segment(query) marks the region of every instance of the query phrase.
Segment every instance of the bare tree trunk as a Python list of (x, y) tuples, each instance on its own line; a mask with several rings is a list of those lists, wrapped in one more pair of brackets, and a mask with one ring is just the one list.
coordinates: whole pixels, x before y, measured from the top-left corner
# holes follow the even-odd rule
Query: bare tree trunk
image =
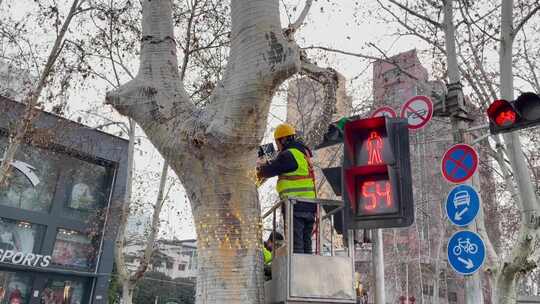
[(130, 204), (132, 196), (132, 190), (134, 167), (135, 128), (136, 130), (136, 123), (131, 119), (129, 119), (128, 132), (128, 136), (129, 140), (127, 162), (128, 166), (127, 171), (125, 201), (122, 205), (122, 208), (120, 214), (119, 225), (115, 243), (115, 248), (114, 255), (116, 267), (118, 274), (118, 279), (122, 286), (122, 298), (129, 297), (129, 293), (125, 293), (129, 290), (129, 272), (126, 265), (124, 254), (125, 239), (127, 224), (130, 212)]
[[(280, 25), (279, 0), (231, 0), (231, 44), (228, 63), (223, 78), (212, 94), (205, 109), (197, 107), (187, 95), (177, 68), (176, 42), (173, 29), (171, 0), (144, 0), (143, 5), (143, 28), (139, 74), (134, 79), (113, 92), (107, 93), (107, 102), (111, 104), (122, 114), (133, 118), (143, 129), (150, 140), (168, 162), (183, 184), (190, 200), (198, 238), (199, 268), (197, 282), (197, 303), (248, 303), (259, 304), (263, 302), (262, 250), (262, 226), (260, 218), (260, 208), (255, 182), (250, 176), (256, 160), (255, 152), (264, 135), (271, 99), (278, 86), (286, 79), (302, 70), (315, 73), (330, 72), (308, 63), (291, 37), (285, 38)], [(331, 98), (336, 94), (327, 94)]]
[[(534, 245), (538, 240), (538, 227), (536, 223), (540, 210), (528, 169), (522, 150), (518, 132), (513, 132), (504, 135), (506, 150), (514, 175), (520, 198), (515, 200), (521, 212), (521, 222), (517, 242), (508, 258), (502, 264), (496, 275), (496, 281), (494, 299), (494, 303), (500, 304), (515, 303), (516, 299), (516, 283), (518, 276), (529, 272), (536, 267), (536, 262), (530, 259), (534, 249)], [(500, 83), (501, 97), (508, 100), (513, 100), (513, 72), (512, 53), (515, 34), (513, 24), (513, 0), (502, 0), (502, 10), (500, 52)]]
[(23, 116), (18, 123), (12, 139), (4, 154), (4, 156), (0, 166), (0, 187), (6, 186), (7, 181), (12, 162), (19, 147), (23, 141), (26, 134), (29, 130), (33, 121), (37, 114), (36, 106), (43, 90), (46, 86), (50, 75), (54, 65), (63, 48), (64, 38), (73, 18), (79, 9), (79, 0), (73, 0), (70, 10), (57, 36), (54, 44), (50, 52), (45, 66), (39, 78), (36, 88), (30, 91), (23, 101), (26, 105)]
[(131, 275), (126, 265), (124, 254), (125, 238), (127, 226), (127, 222), (130, 212), (129, 208), (131, 200), (133, 180), (134, 160), (134, 146), (136, 125), (134, 121), (130, 119), (129, 128), (128, 171), (128, 184), (126, 193), (127, 201), (123, 206), (116, 244), (115, 253), (115, 260), (119, 274), (119, 280), (122, 285), (122, 299), (126, 299), (124, 303), (131, 304), (133, 295), (133, 291), (140, 279), (142, 279), (151, 261), (155, 248), (160, 226), (160, 216), (166, 198), (165, 193), (169, 164), (165, 159), (162, 169), (157, 198), (154, 207), (150, 229), (150, 233), (144, 245), (144, 253), (135, 272)]
[(122, 304), (132, 304), (133, 302), (133, 297), (135, 286), (129, 280), (125, 280), (127, 281), (122, 282)]

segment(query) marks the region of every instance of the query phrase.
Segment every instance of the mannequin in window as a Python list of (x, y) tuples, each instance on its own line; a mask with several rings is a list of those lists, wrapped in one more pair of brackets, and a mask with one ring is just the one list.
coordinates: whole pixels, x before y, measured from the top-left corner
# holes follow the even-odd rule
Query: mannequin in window
[(13, 232), (13, 227), (7, 223), (3, 222), (0, 221), (0, 249), (5, 250), (13, 250), (18, 249), (16, 237)]
[(95, 205), (96, 200), (89, 185), (79, 182), (73, 185), (71, 196), (71, 200), (70, 207), (77, 209), (92, 209)]

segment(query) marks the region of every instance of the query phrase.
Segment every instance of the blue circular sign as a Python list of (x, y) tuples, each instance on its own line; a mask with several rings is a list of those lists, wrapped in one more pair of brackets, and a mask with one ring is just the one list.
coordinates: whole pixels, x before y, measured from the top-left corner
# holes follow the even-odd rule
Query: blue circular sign
[(473, 232), (464, 230), (464, 231), (455, 232), (449, 240), (447, 250), (448, 261), (452, 268), (458, 273), (464, 275), (469, 275), (474, 273), (483, 265), (485, 258), (485, 245), (479, 235)]
[(446, 211), (448, 219), (455, 225), (462, 227), (471, 223), (478, 214), (480, 206), (480, 200), (477, 191), (472, 187), (468, 185), (460, 185), (453, 188), (447, 196), (446, 205)]

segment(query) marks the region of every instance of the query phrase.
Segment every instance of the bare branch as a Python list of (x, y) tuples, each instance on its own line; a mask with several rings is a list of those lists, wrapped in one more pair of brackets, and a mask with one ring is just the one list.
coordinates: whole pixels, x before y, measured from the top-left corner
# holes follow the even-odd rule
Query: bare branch
[(316, 122), (311, 129), (308, 134), (305, 135), (306, 144), (311, 147), (315, 147), (322, 141), (323, 137), (327, 130), (332, 118), (337, 101), (337, 91), (339, 79), (339, 75), (334, 69), (328, 68), (322, 68), (310, 62), (307, 58), (303, 57), (302, 60), (302, 73), (314, 80), (320, 83), (323, 87), (324, 95), (320, 112), (320, 116), (312, 120)]
[(537, 74), (536, 64), (532, 61), (529, 55), (529, 53), (527, 45), (528, 41), (527, 36), (525, 32), (525, 30), (523, 30), (523, 38), (524, 36), (523, 45), (524, 57), (526, 62), (529, 69), (528, 71), (532, 74), (532, 81), (528, 80), (538, 93), (539, 91), (540, 93), (540, 81)]
[(304, 50), (311, 49), (315, 49), (322, 50), (330, 52), (339, 53), (345, 55), (357, 57), (366, 59), (375, 60), (381, 60), (381, 58), (373, 56), (363, 54), (359, 53), (355, 53), (341, 50), (322, 46), (315, 46), (311, 45), (313, 46), (303, 47), (300, 49)]
[(518, 24), (515, 28), (512, 33), (512, 35), (514, 38), (517, 34), (524, 26), (530, 19), (532, 17), (540, 10), (540, 5), (538, 5), (527, 14)]
[(304, 7), (301, 13), (298, 18), (293, 24), (289, 25), (288, 30), (289, 30), (293, 33), (297, 31), (302, 25), (307, 17), (308, 14), (313, 3), (313, 0), (306, 0), (305, 6)]
[(437, 28), (442, 29), (444, 28), (442, 24), (438, 22), (433, 20), (426, 16), (421, 14), (405, 5), (401, 4), (401, 3), (395, 0), (387, 0), (390, 2), (404, 10), (414, 16), (429, 23), (433, 25)]
[[(392, 16), (395, 20), (397, 22), (409, 31), (411, 35), (417, 36), (418, 37), (426, 42), (430, 45), (432, 45), (438, 49), (442, 54), (446, 54), (446, 52), (444, 48), (433, 39), (422, 34), (405, 22), (390, 9), (381, 2), (381, 0), (377, 0), (377, 1), (381, 8), (382, 8)], [(440, 29), (437, 26), (436, 29)]]

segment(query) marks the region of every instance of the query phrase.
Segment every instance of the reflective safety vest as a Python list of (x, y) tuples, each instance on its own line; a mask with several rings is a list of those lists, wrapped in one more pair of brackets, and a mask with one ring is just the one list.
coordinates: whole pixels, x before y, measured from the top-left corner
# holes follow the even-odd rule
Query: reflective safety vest
[(269, 265), (272, 261), (272, 255), (271, 251), (269, 251), (264, 245), (263, 247), (263, 251), (264, 263), (265, 265)]
[(313, 169), (310, 158), (299, 150), (295, 148), (290, 148), (287, 150), (291, 152), (298, 165), (297, 169), (295, 171), (282, 174), (278, 178), (276, 189), (279, 194), (280, 199), (284, 199), (288, 197), (316, 198), (315, 181)]

